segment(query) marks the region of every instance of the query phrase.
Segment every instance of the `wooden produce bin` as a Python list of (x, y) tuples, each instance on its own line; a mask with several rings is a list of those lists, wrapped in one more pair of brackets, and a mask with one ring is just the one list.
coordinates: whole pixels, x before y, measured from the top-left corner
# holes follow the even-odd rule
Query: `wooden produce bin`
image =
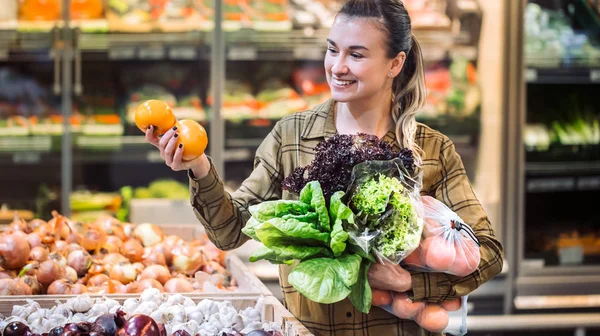
[[(284, 336), (303, 336), (314, 335), (303, 325), (275, 298), (271, 296), (254, 295), (250, 295), (230, 293), (207, 293), (195, 294), (185, 295), (197, 303), (205, 299), (220, 301), (230, 301), (235, 309), (238, 311), (248, 307), (254, 307), (261, 297), (264, 301), (263, 309), (261, 312), (262, 322), (276, 322), (281, 323), (282, 331)], [(28, 304), (30, 299), (37, 302), (41, 308), (48, 309), (56, 305), (58, 301), (63, 304), (74, 295), (39, 295), (37, 296), (4, 296), (0, 297), (0, 313), (6, 317), (11, 316), (14, 305), (24, 305)], [(130, 298), (139, 298), (139, 294), (121, 294), (119, 295), (111, 295), (110, 298), (117, 301), (121, 304), (126, 300)], [(90, 294), (89, 297), (95, 298), (110, 297), (96, 294)]]

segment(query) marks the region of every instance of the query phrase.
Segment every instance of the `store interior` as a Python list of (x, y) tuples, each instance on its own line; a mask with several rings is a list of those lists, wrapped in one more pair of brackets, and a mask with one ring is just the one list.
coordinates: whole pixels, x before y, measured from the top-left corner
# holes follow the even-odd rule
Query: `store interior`
[[(11, 224), (16, 213), (24, 220), (52, 218), (53, 209), (78, 222), (92, 221), (107, 214), (124, 222), (157, 224), (175, 231), (181, 225), (199, 224), (191, 207), (187, 174), (170, 170), (134, 123), (135, 108), (150, 98), (168, 101), (178, 119), (194, 119), (204, 126), (209, 136), (207, 152), (229, 191), (235, 190), (252, 171), (256, 149), (278, 120), (331, 98), (323, 66), (328, 32), (341, 0), (224, 0), (217, 7), (212, 0), (168, 1), (120, 0), (0, 0), (0, 137), (0, 224)], [(417, 120), (447, 135), (455, 143), (475, 192), (505, 248), (503, 272), (468, 296), (468, 335), (600, 335), (600, 215), (595, 213), (600, 189), (600, 2), (593, 0), (403, 0), (412, 20), (413, 32), (423, 47), (428, 104), (417, 114)], [(252, 272), (281, 300), (277, 266), (266, 262), (249, 263), (248, 257), (258, 245), (252, 241), (234, 251)]]

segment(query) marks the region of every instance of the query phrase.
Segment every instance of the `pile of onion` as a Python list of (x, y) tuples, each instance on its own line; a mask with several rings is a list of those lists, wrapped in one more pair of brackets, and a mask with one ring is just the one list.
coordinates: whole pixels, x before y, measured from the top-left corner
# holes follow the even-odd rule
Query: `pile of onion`
[(205, 281), (211, 281), (220, 288), (235, 291), (236, 285), (225, 265), (225, 253), (219, 250), (205, 238), (188, 242), (177, 236), (165, 235), (159, 226), (147, 223), (136, 225), (121, 222), (115, 218), (106, 216), (89, 223), (75, 222), (55, 211), (48, 222), (38, 219), (26, 222), (16, 218), (6, 231), (0, 232), (0, 295), (110, 293), (139, 293), (148, 288), (158, 288), (161, 292), (180, 293), (200, 291)]

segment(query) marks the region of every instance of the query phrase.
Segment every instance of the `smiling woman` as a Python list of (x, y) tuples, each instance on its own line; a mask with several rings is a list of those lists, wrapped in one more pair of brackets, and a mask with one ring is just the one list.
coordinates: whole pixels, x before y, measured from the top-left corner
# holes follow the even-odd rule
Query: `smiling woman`
[[(250, 207), (271, 200), (285, 201), (298, 200), (299, 195), (282, 187), (284, 180), (299, 168), (311, 165), (320, 144), (336, 135), (367, 133), (390, 144), (394, 152), (413, 151), (416, 164), (422, 175), (421, 195), (432, 196), (445, 204), (471, 226), (480, 244), (481, 261), (477, 270), (464, 278), (441, 273), (410, 273), (397, 264), (374, 264), (368, 271), (368, 283), (376, 289), (406, 292), (411, 301), (441, 302), (467, 295), (502, 270), (502, 246), (495, 236), (485, 212), (472, 189), (460, 157), (448, 137), (416, 121), (414, 116), (425, 103), (426, 94), (421, 49), (412, 33), (410, 16), (400, 0), (348, 0), (337, 15), (328, 37), (328, 49), (324, 64), (332, 99), (309, 110), (288, 116), (279, 121), (257, 150), (253, 172), (236, 192), (228, 194), (209, 157), (204, 154), (195, 160), (184, 162), (174, 145), (177, 141), (177, 130), (169, 130), (160, 141), (150, 129), (146, 134), (146, 139), (157, 146), (166, 162), (173, 170), (188, 170), (193, 205), (197, 217), (213, 243), (224, 251), (242, 246), (253, 234)], [(316, 335), (340, 335), (371, 334), (436, 335), (425, 330), (414, 321), (402, 319), (375, 306), (365, 315), (347, 299), (330, 304), (317, 303), (298, 292), (290, 282), (291, 265), (283, 264), (280, 268), (280, 282), (287, 308)], [(298, 277), (291, 277), (291, 282), (298, 281)], [(339, 175), (344, 166), (338, 165)], [(326, 222), (318, 218), (319, 225)]]

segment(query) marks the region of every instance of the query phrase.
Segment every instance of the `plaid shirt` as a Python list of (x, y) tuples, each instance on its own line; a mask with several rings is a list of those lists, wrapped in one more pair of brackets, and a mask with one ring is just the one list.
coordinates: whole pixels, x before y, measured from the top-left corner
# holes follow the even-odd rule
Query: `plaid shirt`
[[(335, 104), (330, 100), (312, 109), (288, 116), (279, 121), (257, 150), (254, 169), (249, 178), (245, 180), (239, 189), (230, 195), (225, 192), (223, 183), (216, 173), (213, 166), (206, 177), (199, 179), (190, 176), (191, 201), (196, 215), (205, 228), (209, 237), (220, 249), (229, 250), (240, 246), (249, 239), (240, 231), (250, 216), (247, 208), (262, 201), (284, 199), (298, 199), (295, 195), (281, 189), (282, 182), (296, 167), (309, 165), (313, 159), (315, 146), (320, 142), (336, 134), (333, 109)], [(411, 297), (418, 301), (439, 302), (468, 294), (499, 273), (502, 268), (502, 246), (495, 236), (485, 212), (473, 192), (461, 160), (449, 138), (423, 124), (419, 124), (416, 135), (417, 144), (425, 151), (422, 158), (423, 184), (421, 194), (433, 196), (447, 205), (471, 226), (480, 242), (481, 261), (478, 269), (470, 275), (462, 278), (442, 273), (412, 272), (413, 287)], [(348, 299), (334, 304), (321, 304), (310, 301), (295, 290), (286, 279), (292, 267), (282, 264), (279, 269), (280, 281), (286, 307), (315, 335), (434, 335), (423, 330), (413, 321), (399, 319), (375, 306), (368, 315), (356, 310)], [(394, 134), (391, 130), (384, 138), (399, 150)]]

